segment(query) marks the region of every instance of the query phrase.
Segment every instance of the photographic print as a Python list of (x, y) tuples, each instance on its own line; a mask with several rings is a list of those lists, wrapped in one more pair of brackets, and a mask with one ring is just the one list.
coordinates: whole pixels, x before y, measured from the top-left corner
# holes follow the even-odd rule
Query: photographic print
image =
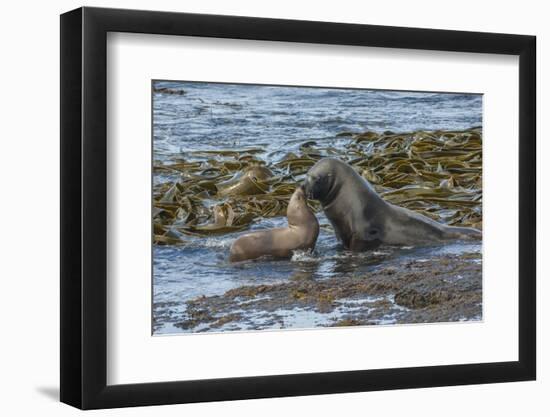
[(212, 82), (152, 80), (152, 149), (153, 153), (152, 238), (153, 335), (213, 332), (253, 331), (482, 321), (482, 94), (467, 92), (436, 92), (241, 84)]

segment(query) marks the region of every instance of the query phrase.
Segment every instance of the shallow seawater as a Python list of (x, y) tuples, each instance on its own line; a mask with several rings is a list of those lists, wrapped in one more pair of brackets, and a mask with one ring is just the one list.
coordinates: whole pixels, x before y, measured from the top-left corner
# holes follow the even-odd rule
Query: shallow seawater
[[(481, 95), (449, 94), (315, 88), (309, 89), (199, 83), (157, 82), (155, 86), (186, 90), (184, 95), (155, 93), (153, 103), (154, 160), (167, 161), (180, 157), (192, 159), (188, 151), (228, 149), (245, 146), (262, 147), (266, 161), (276, 160), (305, 140), (323, 141), (337, 148), (344, 147), (349, 138), (335, 136), (342, 132), (383, 131), (407, 132), (417, 130), (464, 129), (481, 124)], [(238, 236), (251, 230), (220, 236), (199, 237), (186, 236), (183, 245), (153, 246), (153, 294), (154, 334), (166, 334), (188, 332), (292, 328), (307, 328), (329, 325), (357, 310), (367, 311), (373, 303), (388, 305), (387, 314), (372, 320), (372, 324), (398, 324), (398, 313), (407, 308), (397, 304), (390, 294), (337, 300), (335, 308), (325, 313), (304, 307), (280, 308), (267, 314), (262, 310), (233, 309), (232, 313), (243, 316), (213, 329), (201, 324), (187, 329), (175, 325), (186, 318), (188, 301), (202, 297), (221, 296), (229, 290), (245, 286), (283, 283), (296, 280), (317, 281), (354, 277), (410, 259), (420, 263), (443, 255), (481, 254), (481, 243), (456, 242), (442, 246), (426, 247), (381, 247), (376, 250), (358, 254), (342, 250), (324, 216), (320, 214), (321, 231), (314, 253), (297, 253), (289, 260), (264, 259), (234, 264), (227, 262), (230, 245)], [(278, 217), (257, 221), (250, 230), (286, 226), (286, 217)], [(154, 178), (155, 183), (164, 179), (165, 174), (157, 173)], [(482, 262), (478, 257), (470, 262)]]

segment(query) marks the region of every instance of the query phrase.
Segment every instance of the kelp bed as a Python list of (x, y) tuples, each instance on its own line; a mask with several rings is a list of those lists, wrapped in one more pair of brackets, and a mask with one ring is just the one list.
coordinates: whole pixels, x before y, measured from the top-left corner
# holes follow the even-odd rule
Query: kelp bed
[[(259, 147), (238, 149), (189, 151), (163, 162), (154, 161), (155, 184), (153, 190), (153, 221), (154, 243), (158, 245), (184, 245), (189, 236), (197, 237), (229, 234), (247, 229), (261, 219), (285, 215), (287, 205), (291, 195), (310, 167), (323, 157), (335, 157), (347, 162), (369, 181), (386, 200), (421, 213), (446, 224), (482, 228), (482, 132), (480, 127), (459, 131), (420, 131), (409, 133), (343, 132), (338, 135), (338, 140), (347, 139), (343, 146), (336, 147), (326, 140), (312, 140), (299, 144), (282, 156)], [(320, 210), (319, 204), (312, 201), (311, 205), (316, 212)]]

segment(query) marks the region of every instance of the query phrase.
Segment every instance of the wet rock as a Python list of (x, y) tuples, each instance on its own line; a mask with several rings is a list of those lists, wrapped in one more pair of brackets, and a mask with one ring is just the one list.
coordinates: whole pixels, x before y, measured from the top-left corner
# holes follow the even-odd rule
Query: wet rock
[(259, 285), (257, 286), (244, 286), (233, 289), (226, 292), (224, 296), (231, 298), (243, 297), (246, 298), (254, 297), (259, 294), (261, 294), (269, 290), (270, 290), (270, 286), (266, 285)]
[(423, 294), (414, 289), (405, 289), (395, 294), (395, 302), (400, 305), (414, 309), (427, 307), (427, 306), (449, 301), (455, 296), (447, 291), (432, 291)]
[(216, 328), (222, 327), (225, 324), (239, 320), (242, 318), (242, 314), (228, 314), (230, 315), (222, 316), (209, 327)]
[(195, 327), (199, 324), (207, 322), (211, 322), (214, 318), (206, 309), (193, 309), (191, 305), (188, 309), (188, 313), (189, 317), (188, 319), (175, 324), (175, 326), (184, 329), (191, 329)]
[(354, 319), (343, 319), (336, 322), (332, 324), (331, 323), (331, 327), (340, 327), (355, 326), (364, 325), (364, 323), (358, 320)]

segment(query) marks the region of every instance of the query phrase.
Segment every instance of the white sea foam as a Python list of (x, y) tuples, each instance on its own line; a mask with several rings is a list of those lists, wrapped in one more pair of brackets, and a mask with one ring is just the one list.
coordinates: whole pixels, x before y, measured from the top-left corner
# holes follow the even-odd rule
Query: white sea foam
[(201, 241), (201, 246), (208, 248), (213, 248), (226, 249), (230, 248), (231, 245), (235, 239), (235, 238), (208, 238), (206, 239)]
[(298, 250), (293, 252), (293, 255), (291, 259), (291, 262), (318, 262), (319, 260), (313, 253), (309, 251)]

